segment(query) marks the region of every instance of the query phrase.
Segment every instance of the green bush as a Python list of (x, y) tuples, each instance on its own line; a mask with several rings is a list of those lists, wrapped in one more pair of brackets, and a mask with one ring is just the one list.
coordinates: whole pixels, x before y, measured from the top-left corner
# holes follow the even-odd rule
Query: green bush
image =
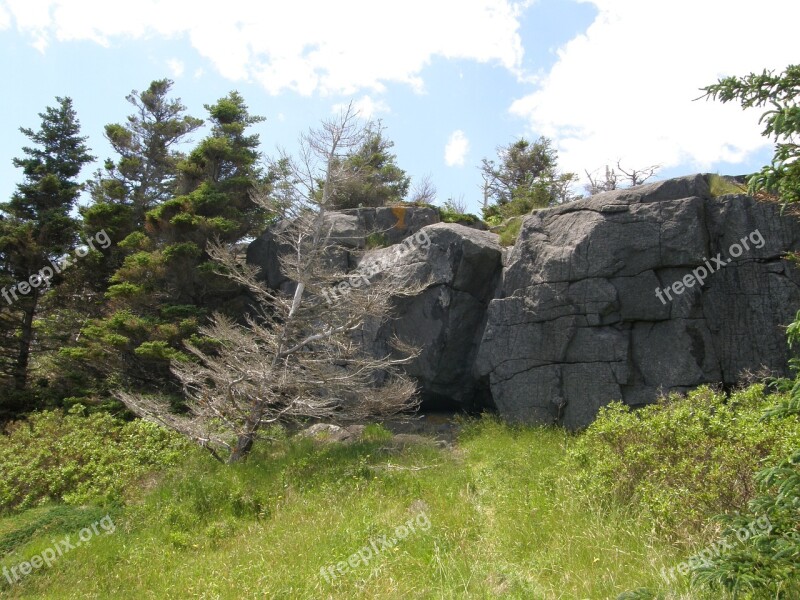
[[(699, 568), (694, 578), (714, 590), (724, 589), (738, 596), (743, 592), (753, 597), (784, 598), (800, 598), (800, 449), (796, 447), (777, 464), (761, 470), (755, 475), (760, 493), (750, 501), (747, 512), (730, 516), (723, 515), (718, 518), (726, 527), (723, 535), (733, 550), (714, 558)], [(767, 411), (762, 419), (767, 427), (775, 427), (775, 418), (797, 425), (800, 414), (800, 402), (796, 393), (800, 390), (795, 383), (791, 398), (784, 399), (779, 405)], [(756, 530), (751, 526), (754, 522), (763, 525)], [(755, 535), (741, 534), (742, 529), (751, 532)]]
[(796, 420), (784, 420), (765, 427), (760, 418), (765, 408), (781, 399), (780, 395), (765, 395), (763, 386), (756, 385), (746, 389), (736, 391), (729, 397), (708, 387), (701, 387), (684, 397), (675, 395), (656, 404), (635, 411), (617, 401), (601, 410), (599, 417), (578, 440), (570, 453), (570, 459), (580, 471), (580, 485), (589, 496), (607, 502), (629, 503), (651, 514), (659, 527), (674, 538), (689, 538), (703, 531), (705, 525), (713, 515), (744, 510), (756, 491), (754, 472), (765, 466), (775, 465), (800, 443), (800, 423)]
[(100, 411), (84, 417), (84, 407), (76, 404), (66, 413), (57, 410), (32, 413), (26, 420), (9, 423), (0, 437), (0, 470), (3, 474), (0, 484), (0, 512), (29, 508), (52, 501), (62, 501), (68, 504), (98, 503), (119, 504), (129, 487), (151, 471), (177, 464), (188, 450), (187, 442), (178, 436), (156, 425), (143, 421), (124, 422)]
[(382, 248), (384, 248), (390, 245), (388, 236), (384, 233), (380, 232), (374, 232), (367, 235), (365, 244), (365, 248), (368, 250)]
[(463, 213), (444, 207), (439, 207), (438, 210), (441, 222), (446, 223), (469, 224), (474, 224), (479, 222), (480, 220), (476, 215), (469, 213)]

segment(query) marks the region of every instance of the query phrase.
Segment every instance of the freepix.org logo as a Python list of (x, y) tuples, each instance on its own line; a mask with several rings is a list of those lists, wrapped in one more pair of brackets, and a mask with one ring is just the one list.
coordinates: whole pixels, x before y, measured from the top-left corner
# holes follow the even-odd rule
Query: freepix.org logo
[(677, 297), (682, 294), (688, 288), (692, 288), (696, 284), (701, 287), (708, 276), (732, 263), (733, 259), (742, 256), (743, 252), (751, 250), (748, 241), (757, 249), (764, 248), (765, 240), (757, 228), (747, 236), (743, 237), (740, 241), (731, 245), (728, 251), (728, 255), (733, 258), (723, 259), (721, 252), (711, 259), (703, 258), (704, 264), (697, 267), (690, 273), (686, 274), (680, 281), (676, 281), (670, 286), (655, 289), (655, 295), (664, 305), (673, 300), (671, 292)]
[(75, 263), (77, 258), (82, 258), (88, 255), (90, 251), (99, 249), (104, 250), (111, 246), (111, 241), (104, 229), (92, 236), (87, 237), (82, 244), (74, 250), (74, 256), (65, 254), (53, 260), (49, 260), (50, 264), (43, 267), (36, 273), (32, 274), (27, 280), (16, 283), (9, 288), (3, 287), (0, 293), (9, 306), (19, 300), (20, 296), (26, 296), (40, 287), (48, 288), (50, 281), (56, 274), (60, 274)]
[(23, 562), (9, 568), (5, 566), (1, 569), (3, 575), (10, 585), (14, 585), (24, 577), (44, 566), (49, 567), (63, 555), (81, 546), (89, 543), (93, 537), (100, 535), (101, 531), (108, 535), (114, 533), (116, 527), (110, 515), (106, 516), (79, 531), (77, 541), (70, 535), (65, 536), (62, 540), (52, 540), (52, 546), (45, 549), (40, 553)]

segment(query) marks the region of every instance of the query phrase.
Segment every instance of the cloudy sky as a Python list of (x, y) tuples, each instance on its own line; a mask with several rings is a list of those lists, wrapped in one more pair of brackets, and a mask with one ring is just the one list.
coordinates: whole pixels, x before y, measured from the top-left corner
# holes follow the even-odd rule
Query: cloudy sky
[(0, 47), (3, 56), (0, 125), (0, 195), (6, 199), (20, 178), (10, 162), (26, 141), (17, 128), (39, 126), (38, 114), (58, 96), (71, 96), (93, 151), (101, 159), (112, 155), (102, 133), (105, 123), (122, 122), (130, 110), (124, 96), (163, 76), (175, 80), (174, 92), (195, 116), (205, 117), (203, 107), (236, 88), (243, 94), (252, 112), (268, 119), (258, 127), (264, 152), (271, 155), (279, 145), (291, 150), (299, 133), (352, 99), (364, 117), (383, 120), (401, 166), (417, 181), (429, 173), (442, 199), (463, 197), (473, 210), (478, 207), (480, 158), (493, 156), (496, 148), (523, 136), (534, 139), (543, 134), (554, 140), (562, 168), (582, 174), (619, 161), (632, 168), (659, 163), (663, 177), (699, 171), (739, 174), (754, 171), (770, 157), (770, 144), (759, 135), (758, 115), (699, 99), (699, 88), (725, 75), (738, 75), (765, 68), (781, 69), (800, 60), (796, 27), (800, 19), (800, 3), (786, 0), (732, 3), (715, 0), (407, 0), (402, 3), (373, 0), (295, 1), (117, 0), (0, 0)]

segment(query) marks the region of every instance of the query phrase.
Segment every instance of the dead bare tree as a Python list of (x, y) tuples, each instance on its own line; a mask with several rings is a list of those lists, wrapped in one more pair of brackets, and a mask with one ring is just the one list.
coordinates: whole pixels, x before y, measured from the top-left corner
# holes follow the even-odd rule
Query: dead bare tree
[[(388, 318), (394, 297), (418, 293), (424, 284), (408, 287), (406, 282), (387, 273), (369, 272), (349, 275), (331, 268), (331, 257), (336, 251), (326, 210), (343, 184), (359, 174), (341, 168), (343, 155), (359, 145), (368, 130), (349, 107), (336, 118), (323, 122), (321, 128), (301, 135), (298, 159), (282, 153), (278, 160), (283, 184), (274, 192), (256, 199), (285, 217), (279, 234), (281, 246), (289, 250), (280, 257), (282, 268), (295, 285), (292, 294), (270, 289), (259, 277), (259, 268), (242, 263), (229, 248), (216, 244), (208, 250), (226, 276), (249, 289), (259, 309), (241, 325), (217, 314), (202, 333), (217, 344), (214, 353), (189, 345), (194, 361), (173, 363), (172, 370), (182, 383), (189, 413), (180, 415), (167, 411), (157, 399), (128, 393), (118, 395), (136, 414), (175, 429), (207, 448), (219, 461), (236, 462), (248, 455), (262, 430), (270, 424), (311, 417), (347, 421), (398, 414), (416, 406), (416, 384), (397, 368), (419, 352), (396, 341), (391, 355), (376, 357), (368, 354), (356, 341), (361, 329)], [(322, 299), (333, 284), (347, 299), (334, 303)]]
[(620, 161), (617, 162), (617, 167), (622, 174), (626, 176), (628, 183), (631, 187), (642, 184), (655, 175), (660, 167), (660, 165), (653, 165), (643, 168), (626, 170), (621, 167)]
[(436, 201), (437, 191), (435, 184), (433, 183), (431, 174), (426, 174), (417, 182), (413, 186), (411, 191), (410, 200), (411, 202), (416, 203), (432, 204)]
[(462, 194), (457, 197), (450, 197), (444, 202), (442, 206), (447, 210), (454, 213), (459, 214), (467, 214), (468, 210), (468, 206), (463, 194)]
[(591, 196), (602, 192), (611, 191), (617, 189), (617, 175), (614, 169), (606, 165), (605, 168), (605, 177), (603, 181), (597, 176), (593, 176), (596, 171), (592, 173), (585, 171), (589, 183), (584, 186), (585, 191)]
[[(644, 168), (627, 170), (621, 166), (621, 161), (617, 161), (617, 170), (606, 165), (604, 179), (600, 179), (600, 177), (595, 175), (596, 171), (590, 173), (587, 169), (585, 172), (589, 183), (584, 186), (585, 191), (591, 196), (603, 192), (611, 191), (617, 189), (622, 186), (630, 187), (642, 184), (655, 175), (660, 167), (660, 165), (652, 165)], [(619, 177), (618, 172), (624, 175), (624, 179)]]

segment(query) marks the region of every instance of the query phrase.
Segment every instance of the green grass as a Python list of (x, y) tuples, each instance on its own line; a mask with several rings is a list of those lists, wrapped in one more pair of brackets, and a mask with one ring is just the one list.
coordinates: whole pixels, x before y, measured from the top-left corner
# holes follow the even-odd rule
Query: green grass
[[(467, 425), (454, 450), (417, 446), (393, 451), (380, 431), (372, 427), (368, 442), (348, 446), (284, 440), (260, 447), (248, 463), (229, 467), (217, 464), (198, 451), (191, 452), (183, 469), (166, 477), (148, 494), (114, 514), (115, 534), (96, 536), (89, 544), (65, 555), (49, 568), (39, 569), (12, 587), (0, 578), (0, 596), (11, 598), (523, 598), (616, 598), (621, 592), (643, 586), (659, 588), (659, 569), (676, 565), (686, 555), (654, 535), (651, 522), (627, 508), (599, 508), (578, 491), (575, 473), (565, 470), (564, 455), (576, 438), (557, 429), (515, 428), (486, 419)], [(427, 515), (431, 528), (413, 533), (373, 559), (328, 582), (319, 574), (322, 567), (342, 561), (422, 512)], [(3, 566), (17, 565), (51, 545), (56, 533), (46, 528), (34, 536), (17, 536), (13, 549), (0, 560)], [(47, 507), (0, 518), (0, 539), (11, 539), (38, 519), (47, 521)], [(80, 527), (80, 513), (53, 525), (61, 532), (66, 525)], [(664, 598), (702, 598), (683, 588)], [(84, 525), (97, 519), (93, 511)]]
[(747, 186), (742, 184), (737, 183), (729, 179), (716, 174), (712, 174), (708, 177), (708, 181), (711, 195), (715, 197), (732, 194), (747, 194)]
[(505, 224), (503, 228), (499, 233), (500, 239), (499, 238), (500, 245), (505, 247), (512, 246), (515, 244), (522, 226), (523, 216), (511, 217)]

